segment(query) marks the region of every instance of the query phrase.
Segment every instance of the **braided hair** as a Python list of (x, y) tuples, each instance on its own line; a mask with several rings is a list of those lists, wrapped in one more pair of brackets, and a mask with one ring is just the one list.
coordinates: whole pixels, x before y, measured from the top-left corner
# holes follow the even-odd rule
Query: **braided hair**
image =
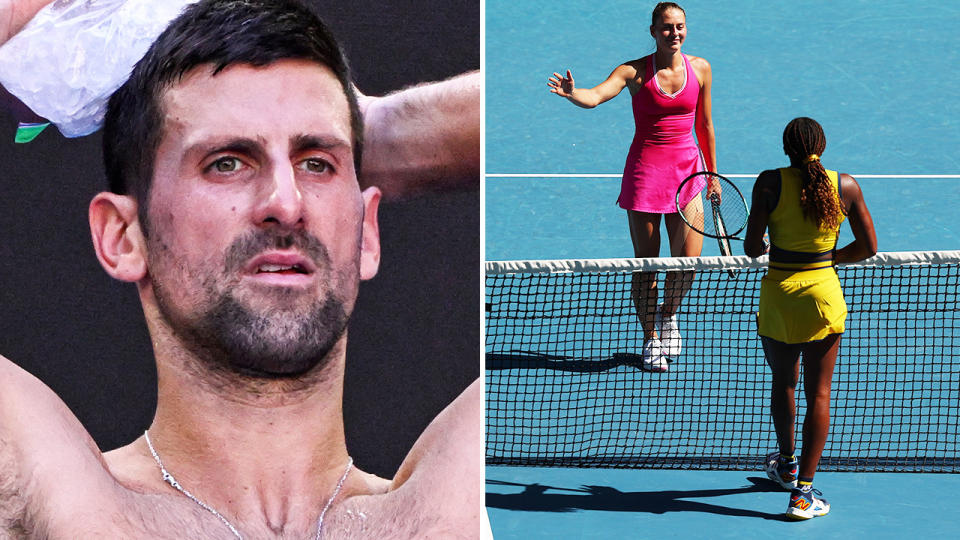
[(824, 132), (820, 124), (811, 118), (799, 117), (788, 123), (783, 134), (783, 145), (785, 153), (790, 157), (792, 164), (799, 166), (801, 173), (801, 184), (800, 205), (804, 217), (816, 223), (823, 229), (836, 229), (839, 225), (842, 209), (835, 189), (832, 185), (822, 164), (819, 157), (825, 149), (826, 143)]

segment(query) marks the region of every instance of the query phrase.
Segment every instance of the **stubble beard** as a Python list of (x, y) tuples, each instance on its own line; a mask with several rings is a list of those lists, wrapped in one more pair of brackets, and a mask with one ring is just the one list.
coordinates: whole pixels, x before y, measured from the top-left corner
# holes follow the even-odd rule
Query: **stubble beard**
[[(190, 315), (175, 308), (165, 280), (153, 278), (153, 287), (160, 315), (180, 343), (207, 369), (219, 375), (235, 375), (258, 379), (298, 379), (309, 373), (321, 373), (335, 355), (331, 353), (346, 331), (359, 280), (358, 267), (339, 272), (333, 269), (325, 246), (312, 236), (301, 232), (279, 234), (257, 231), (237, 239), (227, 251), (223, 274), (194, 272), (184, 278), (200, 281), (200, 297), (193, 301)], [(266, 299), (262, 308), (255, 308), (235, 293), (236, 277), (244, 263), (264, 250), (273, 247), (297, 247), (315, 262), (318, 279), (326, 282), (324, 295), (305, 300), (303, 291), (284, 289), (254, 291), (255, 295)], [(161, 242), (159, 250), (167, 249)]]

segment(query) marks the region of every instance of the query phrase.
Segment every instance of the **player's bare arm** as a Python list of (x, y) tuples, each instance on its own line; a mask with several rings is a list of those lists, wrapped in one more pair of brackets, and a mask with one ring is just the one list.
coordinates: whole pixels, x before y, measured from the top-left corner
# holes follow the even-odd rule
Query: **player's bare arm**
[(700, 94), (698, 100), (696, 113), (695, 128), (698, 142), (705, 161), (706, 170), (714, 172), (718, 171), (716, 160), (716, 147), (715, 132), (712, 117), (712, 72), (710, 64), (706, 59), (690, 56), (690, 62), (700, 83)]
[(589, 88), (577, 88), (570, 69), (566, 70), (566, 74), (562, 75), (556, 72), (548, 80), (550, 92), (567, 99), (572, 103), (582, 108), (593, 108), (615, 97), (636, 77), (637, 71), (630, 63), (618, 65), (605, 80), (595, 87)]
[(0, 0), (0, 44), (4, 43), (11, 37), (21, 30), (36, 14), (42, 8), (54, 0)]
[(776, 191), (775, 186), (779, 181), (779, 172), (774, 170), (765, 170), (758, 176), (753, 189), (750, 210), (744, 242), (744, 253), (751, 257), (758, 257), (764, 254), (766, 250), (763, 238), (767, 228), (770, 213), (776, 205)]
[(418, 439), (389, 484), (377, 486), (384, 491), (348, 498), (331, 517), (331, 527), (344, 532), (345, 538), (420, 538), (475, 539), (483, 522), (483, 494), (476, 481), (483, 475), (482, 384), (478, 378), (431, 422)]
[(856, 180), (848, 174), (841, 174), (839, 180), (841, 184), (842, 202), (854, 236), (854, 241), (836, 251), (835, 262), (839, 263), (860, 261), (876, 254), (877, 250), (877, 241), (872, 218), (864, 200), (861, 188)]
[(110, 476), (100, 453), (92, 439), (62, 401), (44, 384), (5, 358), (0, 357), (0, 539), (74, 538), (115, 537), (122, 535), (143, 537), (143, 513), (146, 509), (161, 510), (147, 501), (137, 502), (138, 494), (126, 490)]
[(385, 200), (401, 199), (427, 192), (477, 188), (479, 184), (480, 158), (480, 131), (481, 77), (479, 72), (471, 72), (443, 81), (418, 85), (380, 97), (359, 96), (365, 124), (365, 148), (361, 179), (362, 186), (375, 185), (381, 189)]

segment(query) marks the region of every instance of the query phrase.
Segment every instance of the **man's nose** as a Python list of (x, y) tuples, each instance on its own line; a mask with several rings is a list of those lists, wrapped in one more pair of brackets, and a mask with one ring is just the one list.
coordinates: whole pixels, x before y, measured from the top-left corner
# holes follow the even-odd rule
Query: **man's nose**
[(303, 198), (292, 164), (284, 163), (273, 168), (265, 180), (265, 185), (256, 219), (258, 223), (275, 223), (291, 228), (302, 224), (303, 218)]

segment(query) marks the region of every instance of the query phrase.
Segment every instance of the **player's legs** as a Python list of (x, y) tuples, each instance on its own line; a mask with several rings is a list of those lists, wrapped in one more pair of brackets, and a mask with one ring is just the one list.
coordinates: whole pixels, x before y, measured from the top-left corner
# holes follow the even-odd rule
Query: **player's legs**
[(797, 346), (784, 343), (761, 335), (761, 340), (767, 362), (772, 372), (772, 382), (770, 400), (771, 413), (781, 455), (793, 455), (795, 450), (795, 418), (796, 414), (795, 397), (795, 390), (799, 377), (799, 360), (801, 349)]
[(807, 409), (803, 425), (803, 445), (800, 461), (799, 476), (812, 479), (816, 471), (828, 435), (830, 420), (830, 398), (832, 377), (839, 348), (841, 334), (832, 334), (822, 340), (805, 344), (803, 348), (804, 378), (804, 391)]
[[(631, 296), (644, 333), (644, 342), (657, 337), (654, 324), (657, 302), (657, 284), (655, 272), (638, 272), (633, 274), (631, 286)], [(634, 250), (634, 256), (638, 258), (658, 257), (660, 249), (660, 214), (649, 213), (627, 210), (628, 221)]]
[[(679, 213), (665, 214), (665, 224), (668, 232), (672, 256), (699, 256), (702, 250), (703, 240), (703, 235), (696, 232), (686, 223)], [(691, 223), (700, 223), (704, 220), (702, 198), (699, 196), (692, 199), (683, 209), (683, 213)]]
[[(643, 331), (642, 364), (643, 369), (656, 372), (663, 372), (669, 370), (663, 346), (656, 332), (657, 284), (655, 272), (638, 272), (633, 274), (631, 286), (631, 297)], [(653, 214), (628, 210), (628, 220), (636, 258), (659, 257), (660, 241), (660, 214)]]
[(812, 481), (824, 447), (829, 427), (830, 387), (839, 344), (839, 334), (833, 334), (822, 340), (798, 345), (790, 345), (765, 337), (761, 337), (768, 363), (773, 373), (773, 382), (771, 396), (771, 408), (781, 455), (793, 455), (795, 443), (795, 403), (794, 394), (799, 375), (798, 357), (802, 351), (804, 366), (804, 391), (807, 402), (807, 411), (803, 426), (803, 444), (795, 487), (791, 491), (786, 516), (792, 519), (806, 519), (827, 514), (830, 510), (830, 504), (820, 497), (820, 493), (812, 488)]
[[(692, 229), (684, 222), (679, 213), (673, 213), (664, 215), (665, 226), (667, 230), (672, 256), (677, 257), (698, 257), (702, 254), (703, 236)], [(667, 273), (664, 286), (664, 299), (660, 314), (665, 317), (671, 316), (675, 313), (691, 286), (695, 277), (695, 271), (687, 272), (673, 272)], [(702, 198), (698, 196), (691, 200), (683, 210), (684, 214), (688, 216), (695, 215), (703, 215)]]

